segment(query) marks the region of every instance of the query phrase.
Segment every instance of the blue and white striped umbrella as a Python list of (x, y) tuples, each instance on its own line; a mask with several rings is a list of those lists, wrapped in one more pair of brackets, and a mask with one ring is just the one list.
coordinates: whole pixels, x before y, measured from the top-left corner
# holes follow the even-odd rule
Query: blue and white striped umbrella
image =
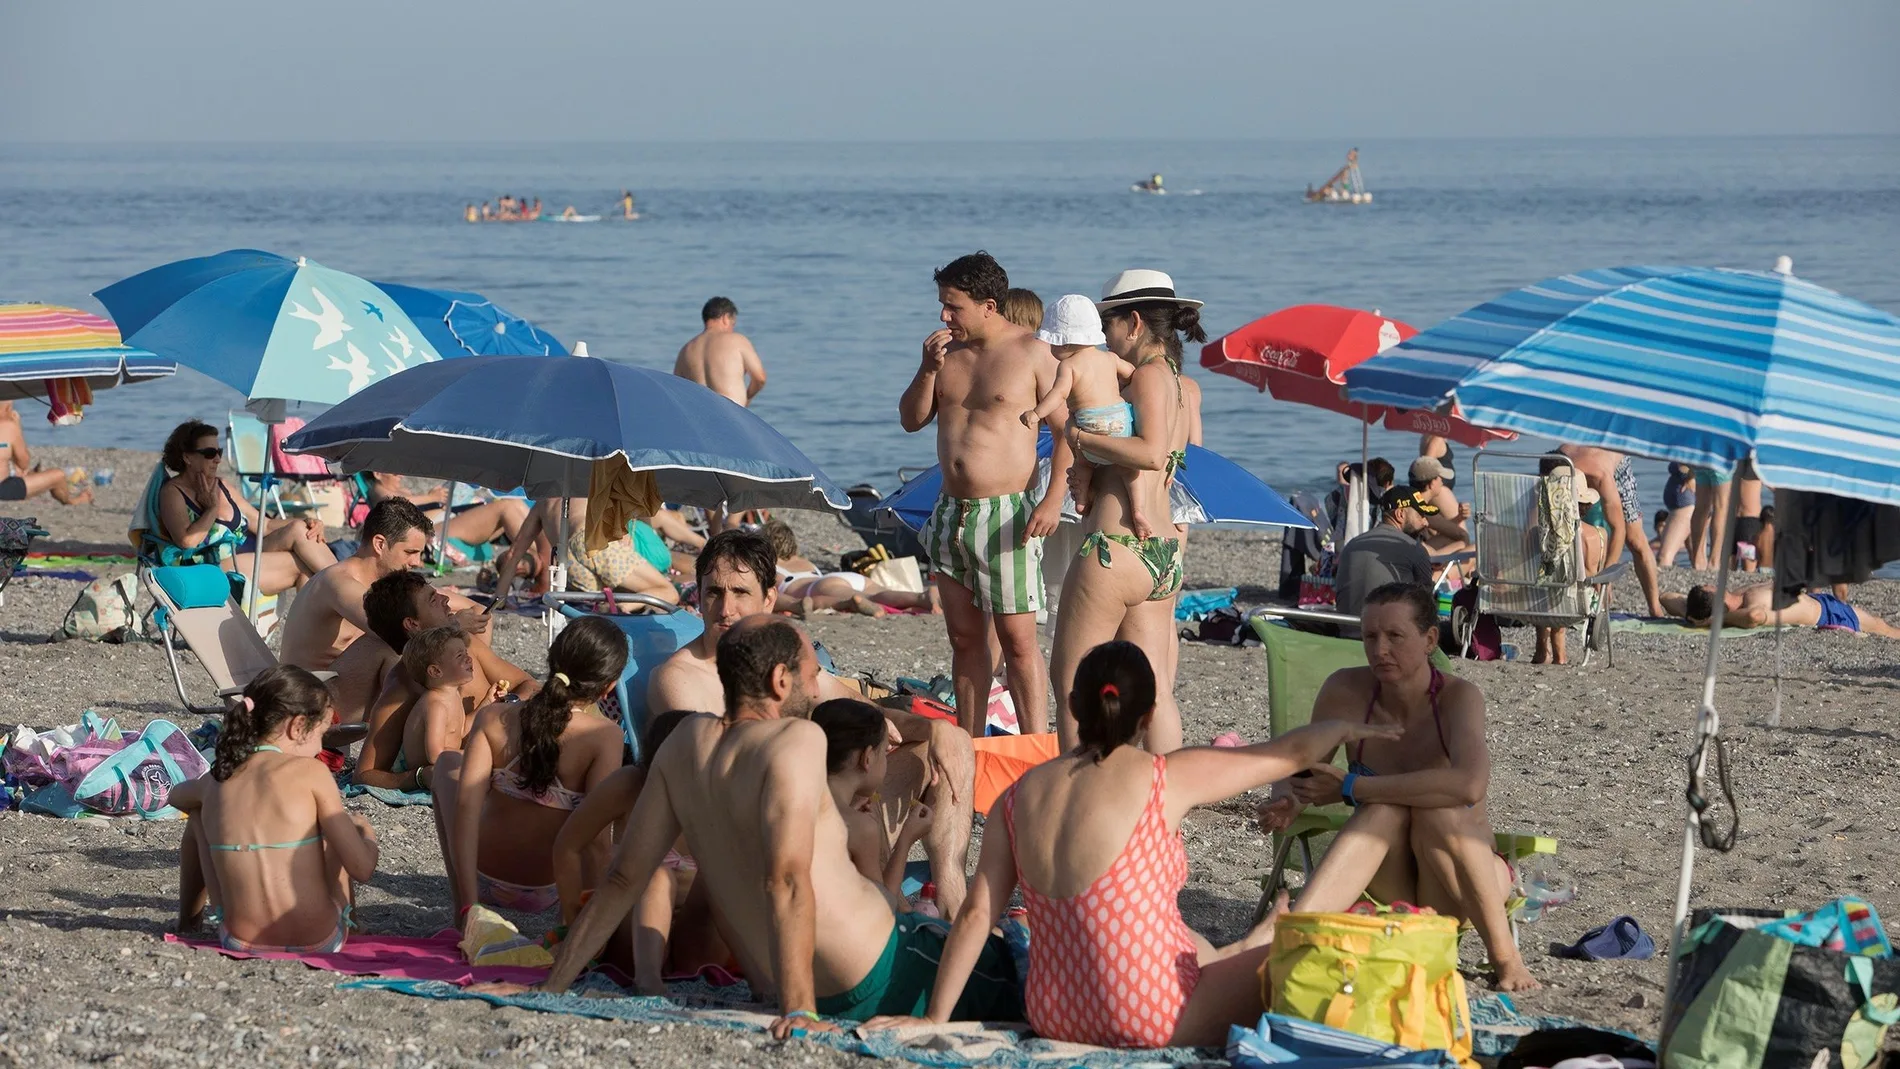
[(1451, 400), (1472, 423), (1727, 471), (1751, 455), (1765, 483), (1900, 505), (1900, 318), (1784, 273), (1711, 268), (1634, 266), (1586, 271), (1540, 282), (1481, 304), (1347, 371), (1347, 392), (1352, 401), (1431, 409)]

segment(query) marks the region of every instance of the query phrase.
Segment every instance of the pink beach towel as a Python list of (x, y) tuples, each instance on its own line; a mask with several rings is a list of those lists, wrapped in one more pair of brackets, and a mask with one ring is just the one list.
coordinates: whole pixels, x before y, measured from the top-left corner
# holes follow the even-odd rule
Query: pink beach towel
[(214, 950), (231, 958), (264, 958), (278, 960), (295, 960), (313, 968), (353, 975), (370, 975), (401, 979), (442, 981), (460, 986), (486, 982), (537, 983), (546, 977), (546, 969), (511, 966), (470, 966), (462, 959), (455, 930), (445, 930), (427, 938), (381, 935), (349, 935), (343, 948), (335, 953), (298, 955), (279, 953), (252, 954), (225, 950), (216, 939), (186, 939), (168, 933), (164, 940), (200, 949)]
[(269, 426), (270, 447), (274, 469), (279, 473), (323, 476), (329, 474), (328, 464), (321, 457), (305, 454), (294, 455), (286, 453), (282, 447), (282, 439), (303, 428), (305, 421), (297, 417), (289, 417), (282, 423)]

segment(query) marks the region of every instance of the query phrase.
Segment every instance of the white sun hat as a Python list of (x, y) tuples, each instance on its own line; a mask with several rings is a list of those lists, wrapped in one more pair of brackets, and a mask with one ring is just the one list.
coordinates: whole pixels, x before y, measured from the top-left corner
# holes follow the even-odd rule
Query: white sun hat
[(1095, 304), (1099, 312), (1125, 305), (1158, 301), (1198, 308), (1205, 302), (1176, 295), (1172, 278), (1164, 272), (1147, 269), (1129, 269), (1118, 274), (1104, 286), (1102, 298)]
[(1041, 327), (1037, 334), (1038, 339), (1052, 346), (1080, 345), (1098, 346), (1106, 343), (1099, 314), (1094, 303), (1084, 295), (1067, 293), (1054, 302), (1045, 312)]

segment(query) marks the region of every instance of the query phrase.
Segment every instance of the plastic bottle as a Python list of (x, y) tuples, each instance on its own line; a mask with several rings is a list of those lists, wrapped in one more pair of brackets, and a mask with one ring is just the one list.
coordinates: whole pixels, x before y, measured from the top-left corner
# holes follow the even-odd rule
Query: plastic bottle
[(936, 902), (936, 888), (934, 883), (926, 882), (921, 890), (918, 898), (912, 907), (912, 912), (935, 918), (941, 918), (941, 911)]

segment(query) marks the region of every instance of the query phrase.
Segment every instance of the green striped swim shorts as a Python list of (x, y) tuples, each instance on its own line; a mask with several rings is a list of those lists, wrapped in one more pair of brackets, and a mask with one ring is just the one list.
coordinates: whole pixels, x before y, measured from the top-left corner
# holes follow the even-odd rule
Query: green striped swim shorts
[(1023, 539), (1033, 509), (1027, 493), (1018, 493), (991, 498), (963, 499), (940, 496), (920, 536), (934, 571), (972, 590), (976, 606), (987, 612), (1006, 615), (1038, 612), (1043, 605), (1042, 538)]

